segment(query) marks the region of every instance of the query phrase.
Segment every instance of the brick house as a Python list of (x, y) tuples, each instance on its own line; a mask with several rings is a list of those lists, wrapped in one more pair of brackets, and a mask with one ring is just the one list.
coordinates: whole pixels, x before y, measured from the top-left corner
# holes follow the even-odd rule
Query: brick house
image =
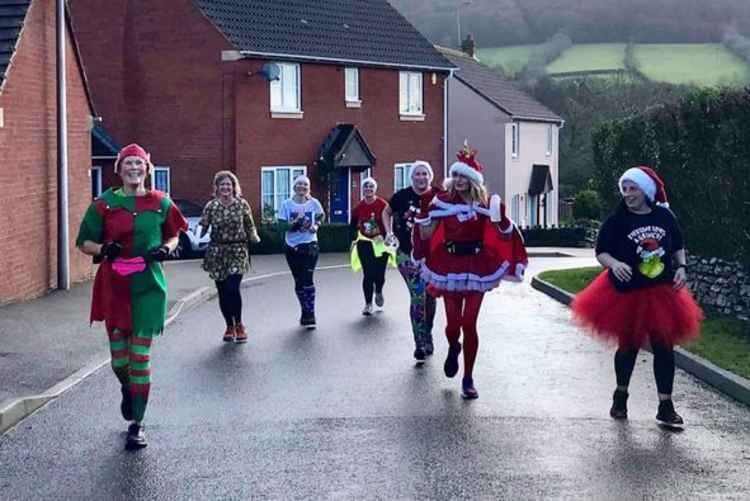
[[(31, 298), (57, 286), (57, 192), (56, 73), (55, 0), (0, 0), (0, 183), (3, 187), (3, 194), (0, 198), (0, 212), (3, 216), (3, 231), (0, 235), (0, 254), (2, 258), (3, 278), (0, 282), (0, 304)], [(91, 199), (89, 174), (91, 141), (90, 136), (93, 111), (73, 34), (68, 23), (67, 38), (67, 81), (69, 168), (69, 204), (70, 235), (75, 236), (79, 222)], [(71, 239), (70, 277), (75, 282), (89, 277), (92, 271), (91, 260), (74, 249), (74, 239)]]
[(457, 151), (466, 139), (479, 153), (478, 158), (486, 167), (485, 179), (491, 191), (497, 192), (505, 201), (512, 217), (521, 227), (558, 225), (559, 130), (564, 124), (563, 119), (494, 71), (480, 64), (473, 55), (473, 45), (469, 43), (468, 50), (471, 54), (440, 47), (441, 53), (458, 68), (448, 83), (448, 150)]
[[(351, 205), (360, 197), (360, 179), (369, 172), (378, 179), (384, 197), (403, 185), (409, 162), (419, 158), (429, 161), (442, 173), (444, 160), (445, 81), (453, 66), (385, 0), (261, 0), (250, 2), (238, 0), (108, 0), (106, 9), (100, 8), (100, 0), (71, 0), (71, 6), (95, 101), (108, 131), (119, 143), (140, 142), (150, 151), (157, 168), (156, 186), (171, 192), (173, 197), (204, 203), (210, 196), (213, 172), (227, 168), (236, 172), (255, 211), (269, 216), (290, 193), (292, 178), (303, 171), (311, 177), (315, 193), (330, 210), (329, 218), (340, 223), (347, 220)], [(325, 172), (330, 182), (321, 182)]]

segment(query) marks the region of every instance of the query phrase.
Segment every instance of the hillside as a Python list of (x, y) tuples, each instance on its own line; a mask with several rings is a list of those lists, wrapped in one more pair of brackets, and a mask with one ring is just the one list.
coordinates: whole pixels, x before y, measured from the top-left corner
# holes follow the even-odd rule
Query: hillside
[[(718, 42), (726, 25), (733, 25), (742, 33), (750, 36), (750, 2), (745, 0), (484, 0), (472, 0), (469, 5), (461, 7), (462, 32), (473, 33), (480, 47), (536, 44), (543, 42), (562, 29), (577, 43), (609, 43), (633, 40), (644, 43), (697, 43)], [(460, 0), (388, 0), (433, 42), (447, 46), (457, 46), (456, 7)]]

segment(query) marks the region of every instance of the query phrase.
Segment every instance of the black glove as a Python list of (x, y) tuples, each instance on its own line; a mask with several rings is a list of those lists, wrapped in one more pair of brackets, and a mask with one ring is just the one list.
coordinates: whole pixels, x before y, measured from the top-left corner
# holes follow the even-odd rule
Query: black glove
[(113, 242), (107, 242), (102, 245), (99, 255), (94, 257), (94, 262), (99, 263), (105, 260), (112, 261), (119, 256), (122, 250), (122, 245), (117, 242), (111, 241)]
[(169, 249), (165, 244), (160, 246), (149, 250), (146, 256), (146, 261), (164, 261), (171, 254)]

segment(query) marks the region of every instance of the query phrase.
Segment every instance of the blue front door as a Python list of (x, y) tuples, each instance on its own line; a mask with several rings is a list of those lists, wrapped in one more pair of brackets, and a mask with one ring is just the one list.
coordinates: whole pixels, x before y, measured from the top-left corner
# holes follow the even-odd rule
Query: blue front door
[(345, 224), (349, 222), (349, 173), (348, 169), (340, 169), (337, 176), (332, 194), (331, 223), (341, 223)]

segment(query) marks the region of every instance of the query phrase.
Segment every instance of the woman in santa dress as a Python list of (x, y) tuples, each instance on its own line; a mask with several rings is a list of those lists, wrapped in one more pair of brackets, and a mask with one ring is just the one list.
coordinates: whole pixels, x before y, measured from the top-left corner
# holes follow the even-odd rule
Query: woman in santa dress
[(672, 400), (675, 366), (673, 346), (698, 338), (702, 312), (686, 287), (686, 255), (681, 231), (674, 215), (668, 206), (663, 182), (651, 168), (642, 166), (629, 169), (621, 177), (618, 184), (622, 197), (622, 203), (601, 227), (596, 246), (596, 258), (605, 269), (587, 288), (578, 294), (572, 306), (575, 319), (603, 339), (615, 341), (618, 346), (614, 359), (617, 384), (609, 414), (616, 419), (627, 419), (628, 386), (639, 349), (649, 345), (654, 355), (653, 366), (659, 401), (656, 421), (668, 427), (683, 427), (683, 419), (675, 411)]
[[(497, 194), (490, 200), (483, 182), (483, 168), (475, 159), (476, 152), (465, 146), (458, 155), (458, 160), (450, 168), (450, 177), (446, 182), (446, 191), (435, 196), (428, 207), (424, 208), (417, 221), (420, 225), (420, 237), (430, 243), (422, 247), (422, 274), (432, 294), (444, 297), (447, 321), (446, 334), (449, 344), (449, 350), (444, 365), (446, 377), (455, 377), (459, 367), (458, 356), (464, 350), (464, 376), (462, 382), (462, 396), (467, 399), (479, 398), (473, 380), (473, 370), (478, 350), (477, 320), (485, 292), (497, 287), (502, 279), (520, 281), (528, 262), (522, 237), (512, 221), (505, 216), (505, 208)], [(463, 331), (463, 347), (459, 340)]]

